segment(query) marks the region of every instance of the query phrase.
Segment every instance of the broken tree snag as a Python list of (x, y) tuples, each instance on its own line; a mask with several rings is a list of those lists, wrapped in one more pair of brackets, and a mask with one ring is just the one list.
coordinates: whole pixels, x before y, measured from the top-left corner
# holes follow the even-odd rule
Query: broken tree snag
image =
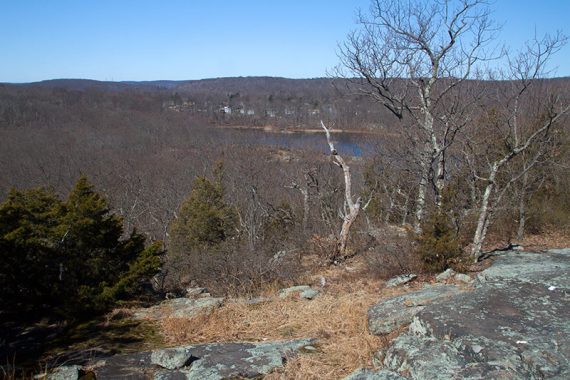
[(321, 120), (321, 125), (325, 133), (331, 154), (335, 160), (335, 164), (343, 170), (345, 186), (345, 210), (343, 214), (343, 224), (338, 239), (337, 250), (332, 259), (333, 262), (341, 261), (347, 257), (346, 251), (350, 228), (358, 215), (361, 205), (361, 199), (359, 196), (356, 201), (353, 201), (351, 190), (351, 179), (350, 168), (338, 153), (333, 144), (329, 130)]

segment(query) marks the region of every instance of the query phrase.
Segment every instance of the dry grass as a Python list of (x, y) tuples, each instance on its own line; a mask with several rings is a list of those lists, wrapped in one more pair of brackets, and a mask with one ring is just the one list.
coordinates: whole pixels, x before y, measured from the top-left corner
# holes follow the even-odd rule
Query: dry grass
[(521, 243), (523, 247), (527, 250), (540, 250), (556, 248), (565, 248), (570, 247), (570, 236), (569, 231), (551, 230), (553, 231), (546, 232), (536, 235), (531, 235), (527, 234)]
[(283, 300), (276, 297), (266, 303), (251, 305), (240, 302), (228, 302), (222, 307), (208, 314), (204, 314), (191, 319), (163, 318), (160, 322), (162, 332), (168, 344), (173, 345), (228, 341), (256, 341), (304, 338), (319, 338), (318, 352), (304, 354), (290, 360), (284, 368), (270, 375), (268, 379), (331, 379), (342, 378), (358, 367), (372, 367), (371, 360), (374, 352), (387, 343), (387, 340), (369, 334), (367, 327), (367, 309), (383, 297), (394, 295), (399, 290), (381, 290), (381, 281), (363, 278), (358, 264), (343, 268), (328, 269), (318, 275), (327, 277), (327, 283), (320, 296), (311, 301), (302, 300), (291, 298)]

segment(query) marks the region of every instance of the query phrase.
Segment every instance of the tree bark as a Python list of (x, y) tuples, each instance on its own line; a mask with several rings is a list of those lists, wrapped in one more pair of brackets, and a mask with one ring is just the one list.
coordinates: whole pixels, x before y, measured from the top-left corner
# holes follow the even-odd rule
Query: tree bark
[(477, 262), (481, 254), (482, 246), (483, 242), (485, 241), (488, 223), (489, 205), (491, 196), (493, 192), (495, 184), (494, 183), (494, 178), (498, 169), (495, 165), (493, 168), (494, 172), (492, 172), (482, 198), (480, 207), (478, 220), (472, 244), (471, 254), (475, 262)]
[(421, 226), (423, 219), (425, 209), (427, 189), (429, 180), (430, 165), (426, 162), (424, 157), (422, 157), (422, 161), (420, 162), (421, 168), (420, 181), (418, 187), (418, 191), (416, 201), (415, 219), (414, 224), (414, 229), (417, 234), (421, 233)]
[(524, 237), (525, 228), (526, 220), (526, 198), (528, 182), (528, 172), (525, 172), (522, 178), (521, 191), (518, 210), (519, 215), (518, 222), (517, 237), (518, 243), (522, 241)]

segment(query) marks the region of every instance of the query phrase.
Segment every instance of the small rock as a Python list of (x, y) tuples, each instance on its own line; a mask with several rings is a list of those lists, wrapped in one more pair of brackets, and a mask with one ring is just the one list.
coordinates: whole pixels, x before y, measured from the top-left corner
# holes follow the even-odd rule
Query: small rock
[(304, 291), (300, 294), (300, 298), (302, 299), (311, 300), (318, 296), (320, 292), (317, 290), (313, 289), (309, 289)]
[(153, 351), (151, 355), (151, 363), (158, 365), (164, 368), (172, 370), (182, 368), (189, 361), (192, 355), (189, 348), (171, 348), (169, 349), (165, 349)]
[(483, 347), (479, 345), (474, 345), (470, 348), (472, 348), (473, 352), (477, 354), (481, 352), (483, 349)]
[(450, 268), (448, 268), (443, 272), (436, 276), (436, 278), (435, 278), (437, 282), (444, 282), (448, 281), (451, 277), (455, 276), (456, 274), (454, 270)]
[(206, 293), (208, 293), (208, 289), (207, 288), (197, 287), (191, 287), (186, 289), (186, 297), (189, 298), (196, 298)]
[(82, 366), (76, 365), (72, 365), (70, 366), (64, 366), (56, 368), (52, 373), (48, 374), (47, 380), (75, 380), (79, 378), (79, 373)]
[(298, 293), (300, 298), (309, 300), (314, 298), (319, 294), (318, 290), (314, 289), (307, 285), (299, 285), (301, 286), (296, 286), (284, 289), (281, 289), (278, 293), (279, 297), (283, 299), (294, 293)]
[(460, 273), (456, 273), (454, 278), (455, 280), (455, 281), (464, 283), (469, 284), (473, 283), (473, 279), (469, 276), (465, 274)]
[(386, 287), (390, 288), (405, 284), (413, 280), (418, 276), (414, 274), (405, 274), (407, 275), (402, 275), (392, 278), (386, 282)]

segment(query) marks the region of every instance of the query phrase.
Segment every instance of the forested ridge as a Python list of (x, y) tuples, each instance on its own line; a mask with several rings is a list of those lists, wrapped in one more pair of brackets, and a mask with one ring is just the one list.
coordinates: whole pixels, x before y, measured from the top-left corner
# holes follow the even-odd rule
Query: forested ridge
[[(354, 129), (375, 131), (364, 140), (375, 149), (364, 156), (351, 157), (355, 189), (367, 200), (365, 223), (393, 223), (405, 225), (414, 221), (417, 162), (414, 157), (414, 139), (405, 123), (363, 95), (355, 95), (354, 80), (329, 78), (300, 80), (262, 77), (247, 78), (221, 78), (197, 81), (105, 82), (78, 80), (57, 80), (28, 84), (3, 84), (0, 88), (1, 177), (0, 190), (5, 199), (12, 189), (52, 188), (61, 197), (66, 196), (79, 177), (84, 174), (110, 202), (114, 213), (123, 218), (125, 234), (136, 229), (152, 241), (162, 241), (169, 246), (171, 224), (179, 220), (183, 200), (195, 186), (195, 177), (210, 177), (217, 161), (223, 166), (223, 175), (218, 173), (224, 201), (236, 209), (235, 229), (250, 251), (266, 238), (267, 223), (283, 218), (279, 223), (289, 223), (290, 242), (267, 252), (269, 258), (282, 249), (298, 249), (313, 236), (335, 235), (342, 220), (337, 215), (343, 196), (343, 178), (325, 154), (326, 140), (323, 132), (321, 148), (313, 141), (302, 149), (262, 142), (261, 135), (291, 130), (318, 129), (321, 119), (333, 129), (349, 131)], [(509, 187), (508, 201), (497, 208), (496, 236), (504, 241), (522, 237), (520, 229), (537, 232), (565, 223), (565, 189), (568, 179), (563, 163), (568, 155), (568, 135), (565, 127), (552, 134), (539, 157), (540, 162)], [(488, 138), (499, 130), (491, 125), (501, 117), (495, 104), (512, 91), (517, 81), (471, 81), (464, 86), (466, 91), (478, 96), (479, 104), (471, 109), (468, 128), (458, 134), (472, 143), (461, 149), (450, 150), (446, 180), (452, 185), (445, 195), (450, 201), (446, 215), (457, 235), (468, 241), (475, 215), (466, 212), (482, 194), (481, 181), (468, 182), (465, 175), (479, 177), (475, 161), (466, 156), (466, 149), (478, 149), (481, 154), (495, 154), (502, 149)], [(569, 78), (534, 79), (529, 99), (540, 97), (541, 91), (555, 92), (566, 98)], [(272, 131), (249, 133), (219, 128), (223, 126), (272, 126)], [(520, 220), (523, 204), (527, 217), (522, 228)], [(535, 114), (538, 123), (545, 115)], [(517, 187), (524, 178), (524, 188)]]

